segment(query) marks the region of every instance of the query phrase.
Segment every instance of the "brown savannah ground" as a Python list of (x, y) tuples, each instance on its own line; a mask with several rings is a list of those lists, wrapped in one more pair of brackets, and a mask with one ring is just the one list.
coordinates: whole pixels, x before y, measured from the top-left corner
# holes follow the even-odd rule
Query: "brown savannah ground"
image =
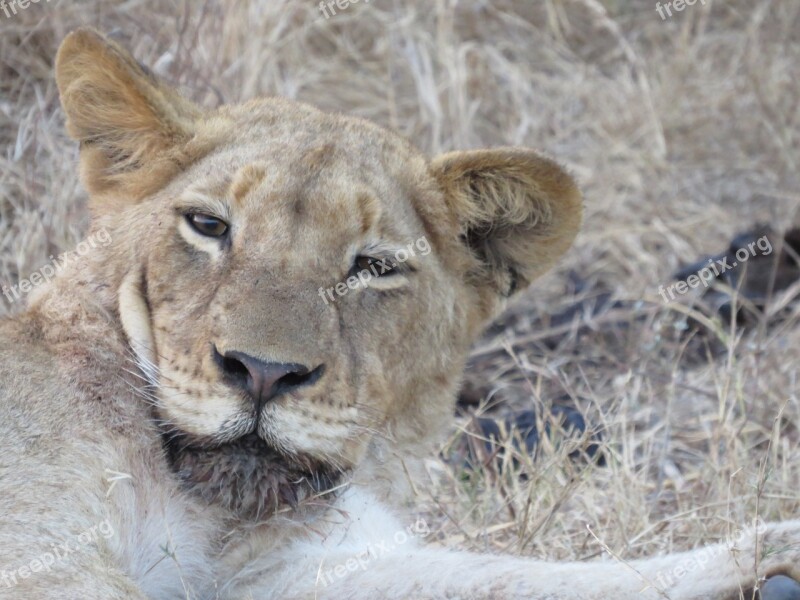
[[(577, 444), (542, 445), (535, 465), (522, 455), (510, 468), (462, 470), (431, 456), (433, 483), (417, 490), (434, 541), (480, 551), (501, 551), (554, 559), (590, 559), (608, 550), (621, 560), (702, 546), (727, 537), (756, 518), (774, 522), (800, 516), (800, 310), (789, 302), (800, 295), (798, 284), (773, 300), (772, 311), (788, 305), (781, 319), (766, 319), (746, 330), (712, 318), (691, 335), (686, 329), (687, 312), (704, 310), (690, 295), (665, 306), (657, 292), (677, 268), (725, 247), (732, 235), (764, 221), (779, 229), (798, 223), (800, 147), (800, 4), (794, 0), (707, 0), (662, 21), (650, 0), (364, 0), (326, 19), (313, 0), (212, 2), (84, 1), (50, 0), (0, 19), (0, 283), (14, 285), (80, 239), (86, 224), (85, 194), (76, 178), (77, 148), (66, 136), (52, 72), (56, 48), (67, 32), (84, 23), (114, 33), (140, 60), (207, 107), (263, 95), (281, 95), (366, 118), (397, 129), (431, 155), (451, 149), (499, 145), (528, 145), (557, 156), (577, 177), (585, 193), (586, 218), (576, 246), (554, 271), (539, 281), (475, 350), (474, 367), (495, 398), (513, 396), (516, 407), (540, 407), (556, 400), (578, 406), (602, 432), (605, 466), (567, 458)], [(561, 328), (547, 321), (586, 293), (607, 292), (622, 305), (597, 317), (585, 310)], [(1, 299), (0, 314), (19, 311), (22, 304)], [(464, 424), (454, 418), (454, 438)]]

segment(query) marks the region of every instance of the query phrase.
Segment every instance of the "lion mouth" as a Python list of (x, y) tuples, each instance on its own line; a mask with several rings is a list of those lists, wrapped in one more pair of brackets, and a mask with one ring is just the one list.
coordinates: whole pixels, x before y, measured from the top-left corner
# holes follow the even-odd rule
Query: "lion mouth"
[(164, 433), (162, 438), (169, 463), (179, 479), (183, 488), (208, 503), (220, 506), (237, 518), (247, 520), (262, 520), (285, 508), (296, 508), (305, 500), (329, 492), (339, 484), (344, 473), (330, 465), (305, 455), (288, 455), (271, 446), (254, 432), (223, 444), (211, 445), (186, 434)]

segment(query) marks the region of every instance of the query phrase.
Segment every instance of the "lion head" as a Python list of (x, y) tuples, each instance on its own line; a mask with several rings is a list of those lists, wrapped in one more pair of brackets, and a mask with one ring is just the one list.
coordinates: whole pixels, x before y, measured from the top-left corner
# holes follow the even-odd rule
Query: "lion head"
[(69, 34), (58, 53), (56, 75), (70, 134), (80, 142), (81, 178), (89, 193), (93, 229), (108, 229), (113, 240), (96, 269), (98, 278), (115, 292), (118, 321), (136, 358), (170, 461), (187, 486), (243, 516), (252, 517), (335, 485), (343, 473), (363, 472), (379, 478), (376, 466), (414, 452), (449, 419), (469, 344), (505, 301), (549, 268), (570, 245), (580, 225), (581, 199), (573, 180), (554, 162), (528, 149), (508, 148), (451, 153), (430, 160), (397, 134), (360, 119), (326, 113), (295, 101), (267, 98), (211, 110), (197, 106), (163, 84), (119, 46), (90, 29)]

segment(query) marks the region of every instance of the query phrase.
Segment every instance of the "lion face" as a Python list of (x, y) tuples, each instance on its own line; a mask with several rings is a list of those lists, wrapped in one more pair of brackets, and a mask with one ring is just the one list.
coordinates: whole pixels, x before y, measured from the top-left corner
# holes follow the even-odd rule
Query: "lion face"
[(125, 51), (90, 30), (81, 30), (67, 37), (57, 59), (57, 77), (70, 133), (81, 141), (82, 178), (90, 193), (94, 224), (114, 231), (103, 278), (118, 289), (120, 323), (148, 385), (147, 394), (177, 473), (207, 497), (250, 516), (334, 484), (339, 474), (354, 470), (382, 448), (392, 451), (425, 438), (448, 418), (469, 344), (505, 299), (547, 269), (570, 244), (580, 221), (580, 197), (571, 180), (556, 164), (528, 150), (510, 149), (449, 154), (430, 162), (400, 137), (375, 125), (283, 100), (261, 100), (213, 111), (202, 111), (145, 73)]
[[(408, 387), (406, 368), (426, 378), (435, 372), (413, 348), (431, 348), (438, 354), (450, 354), (462, 334), (446, 335), (460, 311), (456, 301), (458, 283), (433, 250), (431, 235), (415, 211), (404, 183), (414, 175), (389, 164), (397, 149), (384, 131), (359, 129), (350, 138), (340, 131), (355, 124), (316, 113), (298, 123), (289, 110), (250, 106), (234, 129), (248, 129), (252, 144), (242, 139), (202, 158), (163, 191), (131, 211), (151, 225), (141, 257), (141, 289), (146, 289), (159, 417), (179, 431), (210, 444), (225, 443), (253, 433), (284, 454), (307, 456), (347, 470), (359, 460), (373, 433), (384, 426), (397, 391)], [(273, 114), (290, 125), (270, 125), (268, 119), (244, 116), (251, 111)], [(318, 132), (327, 127), (340, 133), (327, 139)]]

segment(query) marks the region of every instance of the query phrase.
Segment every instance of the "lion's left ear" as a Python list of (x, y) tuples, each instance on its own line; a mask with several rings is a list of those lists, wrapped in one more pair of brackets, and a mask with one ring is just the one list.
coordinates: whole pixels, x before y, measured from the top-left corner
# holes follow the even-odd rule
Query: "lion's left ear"
[(507, 297), (522, 289), (553, 266), (556, 261), (571, 245), (580, 227), (582, 210), (582, 197), (574, 181), (558, 164), (530, 150), (517, 148), (496, 149), (449, 153), (434, 159), (429, 168), (442, 188), (449, 208), (460, 224), (462, 240), (477, 259), (476, 267), (467, 275), (471, 284), (492, 289), (500, 296)]

